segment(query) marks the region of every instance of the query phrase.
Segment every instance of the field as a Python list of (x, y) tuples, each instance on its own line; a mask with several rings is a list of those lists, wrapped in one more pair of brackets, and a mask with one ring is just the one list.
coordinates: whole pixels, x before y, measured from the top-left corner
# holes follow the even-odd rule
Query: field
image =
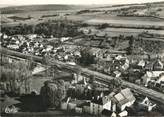
[[(136, 12), (141, 14), (148, 10), (145, 4), (135, 4), (134, 5), (130, 5), (110, 6), (99, 6), (95, 5), (89, 6), (91, 5), (86, 6), (66, 5), (40, 5), (34, 6), (36, 5), (26, 6), (22, 6), (10, 7), (0, 8), (2, 18), (1, 20), (6, 23), (12, 24), (16, 24), (20, 21), (14, 21), (7, 17), (17, 16), (15, 17), (26, 17), (31, 16), (32, 18), (27, 21), (21, 22), (22, 23), (27, 23), (34, 22), (42, 20), (51, 19), (61, 18), (62, 16), (66, 17), (71, 20), (78, 20), (90, 23), (100, 23), (105, 22), (103, 23), (125, 24), (144, 25), (148, 25), (152, 24), (153, 25), (160, 26), (164, 24), (164, 19), (149, 17), (134, 17), (136, 16), (130, 17), (121, 17), (117, 16), (117, 12), (123, 11), (122, 10), (122, 9), (127, 12), (131, 11), (135, 6), (136, 8), (135, 14)], [(164, 6), (162, 6), (164, 3), (158, 3), (154, 5), (153, 4), (151, 9), (154, 11), (155, 10), (153, 9), (158, 10), (159, 17), (163, 18), (164, 16)], [(59, 15), (59, 17), (42, 17), (46, 15)], [(85, 11), (83, 10), (88, 10), (88, 12), (85, 12), (81, 14), (75, 14), (80, 11)]]
[(139, 29), (135, 29), (121, 28), (107, 28), (103, 31), (110, 32), (119, 32), (132, 33), (137, 33), (138, 34), (144, 31), (148, 31), (149, 33), (162, 34), (160, 35), (164, 34), (164, 30), (151, 30)]
[(141, 25), (145, 26), (143, 25), (150, 26), (154, 26), (152, 25), (159, 26), (164, 26), (164, 21), (155, 22), (151, 21), (146, 21), (142, 20), (144, 21), (129, 20), (125, 20), (119, 19), (121, 20), (107, 19), (93, 19), (85, 21), (85, 23), (94, 24), (100, 24), (107, 23), (111, 24), (126, 25), (132, 25), (137, 26), (135, 25), (143, 26)]
[(0, 8), (1, 13), (4, 14), (10, 14), (21, 13), (25, 13), (33, 11), (52, 11), (67, 10), (74, 10), (78, 9), (87, 8), (87, 6), (73, 5), (28, 5), (26, 6), (18, 6), (8, 7)]

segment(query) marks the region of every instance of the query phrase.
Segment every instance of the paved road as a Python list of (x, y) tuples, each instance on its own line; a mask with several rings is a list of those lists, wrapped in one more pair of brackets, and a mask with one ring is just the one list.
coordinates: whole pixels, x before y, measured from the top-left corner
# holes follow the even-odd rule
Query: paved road
[[(77, 74), (80, 70), (80, 74), (81, 73), (85, 75), (94, 75), (97, 79), (107, 83), (111, 83), (109, 82), (112, 78), (113, 80), (113, 77), (107, 75), (94, 71), (90, 70), (86, 68), (83, 68), (79, 66), (75, 66), (71, 65), (58, 61), (53, 61), (48, 65), (50, 66), (54, 65), (60, 68), (60, 69), (64, 69), (69, 70), (72, 72), (77, 72)], [(122, 81), (123, 85), (123, 86), (128, 87), (132, 90), (133, 90), (148, 97), (158, 101), (164, 104), (164, 94), (153, 90), (151, 89), (146, 88), (132, 83), (126, 81)], [(42, 64), (42, 57), (33, 56), (29, 55), (27, 55), (17, 52), (9, 50), (4, 48), (0, 48), (0, 53), (5, 54), (12, 56), (14, 56), (22, 58), (27, 59), (32, 57), (34, 61), (41, 62)]]

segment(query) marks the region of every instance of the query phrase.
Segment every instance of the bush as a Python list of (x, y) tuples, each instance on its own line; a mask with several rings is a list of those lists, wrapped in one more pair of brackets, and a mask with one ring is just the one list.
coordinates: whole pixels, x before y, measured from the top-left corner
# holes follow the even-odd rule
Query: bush
[(110, 26), (109, 25), (108, 23), (103, 23), (101, 26), (100, 24), (98, 28), (100, 29), (104, 29)]

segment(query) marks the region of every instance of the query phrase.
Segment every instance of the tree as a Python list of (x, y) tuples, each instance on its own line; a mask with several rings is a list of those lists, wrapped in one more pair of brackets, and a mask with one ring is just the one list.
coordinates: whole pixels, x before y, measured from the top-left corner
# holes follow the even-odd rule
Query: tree
[(65, 98), (66, 94), (65, 85), (63, 80), (58, 80), (60, 81), (48, 81), (44, 82), (44, 86), (42, 88), (41, 86), (40, 94), (42, 98), (43, 107), (46, 109), (51, 108), (59, 108), (60, 105), (62, 100)]
[(98, 26), (100, 27), (97, 28), (101, 29), (104, 29), (110, 26), (109, 25), (108, 23), (104, 23)]
[(81, 85), (77, 84), (75, 90), (75, 97), (79, 99), (82, 99), (84, 95), (84, 90), (85, 88)]
[(133, 36), (129, 36), (131, 37), (128, 37), (129, 41), (129, 47), (127, 49), (127, 54), (131, 55), (132, 53), (133, 55), (134, 43), (135, 40)]
[(113, 90), (116, 89), (121, 89), (122, 85), (122, 82), (120, 78), (115, 78), (111, 80), (109, 85), (109, 89)]
[(79, 59), (79, 62), (84, 65), (87, 66), (91, 64), (95, 64), (96, 63), (95, 56), (87, 50), (89, 50), (89, 48), (84, 48), (86, 49), (82, 49), (80, 52), (81, 56)]
[(19, 88), (23, 89), (24, 87), (24, 91), (22, 92), (26, 93), (30, 93), (31, 91), (31, 81), (32, 73), (32, 69), (29, 68), (31, 68), (31, 64), (28, 62), (22, 61), (17, 63), (16, 62), (15, 67), (16, 69), (20, 71), (16, 72), (15, 73), (19, 76), (17, 76), (15, 80), (16, 80), (19, 85), (20, 83), (20, 87)]
[(82, 26), (83, 27), (87, 27), (90, 26), (86, 23), (83, 23)]
[(24, 61), (18, 61), (20, 62), (16, 61), (18, 62), (11, 63), (6, 65), (2, 67), (1, 74), (3, 75), (0, 75), (1, 77), (1, 83), (2, 81), (5, 85), (6, 83), (6, 88), (4, 89), (7, 93), (8, 92), (15, 94), (26, 93), (30, 93), (31, 89), (30, 87), (31, 83), (31, 78), (32, 74), (30, 69), (29, 69), (30, 67), (28, 63)]

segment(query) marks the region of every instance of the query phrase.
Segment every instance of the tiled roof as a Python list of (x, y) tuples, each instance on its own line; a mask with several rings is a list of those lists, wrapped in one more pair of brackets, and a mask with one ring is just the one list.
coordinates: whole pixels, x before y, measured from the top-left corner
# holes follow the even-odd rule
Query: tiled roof
[(114, 97), (116, 101), (117, 101), (119, 105), (122, 105), (130, 101), (136, 100), (135, 99), (135, 98), (129, 88), (125, 88), (127, 89), (120, 90), (122, 91), (114, 96)]
[(118, 102), (124, 100), (126, 98), (120, 93), (119, 93), (114, 96)]

